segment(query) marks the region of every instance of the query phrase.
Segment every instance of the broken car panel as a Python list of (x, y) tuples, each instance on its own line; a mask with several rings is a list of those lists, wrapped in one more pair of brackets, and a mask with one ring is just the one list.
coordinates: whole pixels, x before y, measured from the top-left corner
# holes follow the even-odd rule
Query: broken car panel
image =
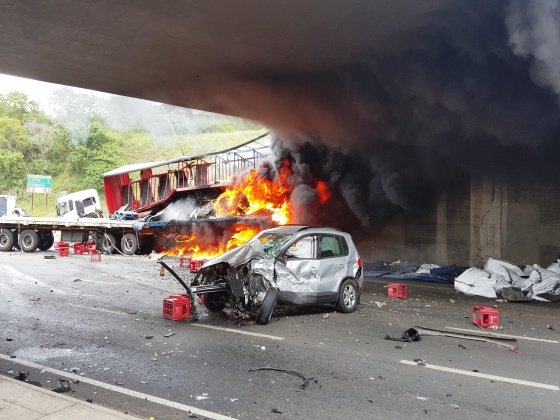
[[(259, 308), (263, 302), (269, 288), (278, 289), (276, 300), (282, 304), (300, 304), (335, 303), (342, 312), (351, 312), (355, 310), (363, 282), (361, 260), (349, 234), (333, 229), (291, 225), (272, 228), (261, 232), (247, 243), (205, 263), (193, 281), (191, 287), (195, 293), (199, 290), (209, 291), (205, 293), (204, 304), (211, 311), (221, 310), (227, 302), (241, 310), (251, 310)], [(209, 290), (207, 286), (219, 286), (219, 289)]]

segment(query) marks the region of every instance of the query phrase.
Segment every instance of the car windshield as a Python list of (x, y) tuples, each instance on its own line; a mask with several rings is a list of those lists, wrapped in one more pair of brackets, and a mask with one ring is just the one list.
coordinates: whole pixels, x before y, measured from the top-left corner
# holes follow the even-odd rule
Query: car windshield
[(255, 236), (252, 241), (258, 240), (262, 245), (266, 256), (275, 256), (282, 247), (289, 239), (293, 237), (293, 234), (280, 233), (276, 232), (262, 232)]

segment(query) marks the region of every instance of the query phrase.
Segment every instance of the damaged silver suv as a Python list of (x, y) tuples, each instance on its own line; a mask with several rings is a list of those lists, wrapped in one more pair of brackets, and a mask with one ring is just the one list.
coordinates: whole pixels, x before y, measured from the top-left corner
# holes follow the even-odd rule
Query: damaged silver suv
[(363, 284), (362, 261), (349, 234), (335, 229), (295, 225), (289, 225), (272, 228), (262, 231), (245, 244), (205, 263), (201, 268), (191, 284), (192, 293), (202, 295), (205, 307), (212, 312), (221, 311), (227, 304), (244, 311), (257, 311), (256, 318), (257, 323), (264, 324), (268, 322), (277, 303), (294, 305), (309, 304), (336, 304), (339, 311), (349, 313), (355, 310), (359, 302), (360, 290)]

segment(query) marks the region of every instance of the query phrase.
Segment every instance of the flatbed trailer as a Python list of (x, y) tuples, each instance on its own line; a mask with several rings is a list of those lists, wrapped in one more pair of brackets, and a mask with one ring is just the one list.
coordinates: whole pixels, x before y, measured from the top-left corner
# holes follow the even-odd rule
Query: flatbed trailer
[(154, 246), (155, 239), (151, 229), (146, 229), (141, 232), (137, 231), (133, 228), (134, 220), (119, 220), (104, 218), (85, 218), (69, 219), (53, 217), (23, 217), (21, 218), (0, 218), (0, 251), (9, 252), (15, 247), (25, 252), (33, 252), (38, 249), (46, 250), (52, 247), (54, 243), (54, 231), (61, 231), (61, 241), (72, 243), (85, 243), (93, 239), (99, 251), (106, 253), (112, 253), (120, 248), (124, 254), (128, 255), (151, 252)]

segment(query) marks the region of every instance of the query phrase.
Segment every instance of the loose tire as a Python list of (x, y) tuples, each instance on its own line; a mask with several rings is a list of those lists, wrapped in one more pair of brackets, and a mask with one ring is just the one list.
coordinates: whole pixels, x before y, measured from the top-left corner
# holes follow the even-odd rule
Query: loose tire
[(265, 295), (265, 297), (257, 313), (256, 319), (256, 323), (260, 325), (266, 325), (270, 319), (277, 301), (279, 290), (273, 287), (269, 287)]
[(211, 312), (220, 312), (225, 308), (227, 299), (227, 295), (224, 293), (217, 292), (215, 293), (205, 293), (203, 296), (203, 305)]
[(102, 235), (98, 242), (98, 248), (102, 253), (107, 254), (111, 254), (115, 252), (117, 248), (117, 241), (115, 235), (111, 233), (106, 233)]
[(341, 312), (345, 313), (349, 313), (354, 312), (357, 306), (359, 298), (359, 290), (356, 282), (352, 279), (345, 279), (340, 286), (337, 304), (337, 309)]
[(0, 227), (0, 251), (4, 252), (11, 251), (14, 245), (14, 235), (12, 231), (8, 229), (1, 229)]
[(32, 253), (30, 252), (35, 252), (38, 247), (39, 243), (39, 235), (34, 231), (29, 229), (25, 230), (19, 234), (19, 244), (22, 251)]
[(54, 236), (52, 232), (50, 231), (45, 231), (40, 233), (39, 238), (39, 242), (38, 247), (41, 251), (45, 251), (49, 249), (53, 246), (54, 242)]
[(135, 234), (131, 233), (124, 234), (121, 240), (121, 249), (124, 254), (129, 255), (133, 255), (137, 253), (139, 249), (139, 246), (137, 238)]

